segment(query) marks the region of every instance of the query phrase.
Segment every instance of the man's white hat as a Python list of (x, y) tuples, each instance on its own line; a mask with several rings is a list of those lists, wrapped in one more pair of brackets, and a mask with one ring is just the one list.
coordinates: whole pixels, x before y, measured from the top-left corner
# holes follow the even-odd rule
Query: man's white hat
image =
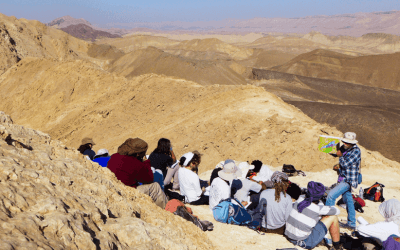
[(351, 144), (355, 144), (359, 142), (356, 139), (356, 134), (353, 132), (346, 132), (341, 140), (344, 142)]
[(249, 170), (252, 169), (254, 169), (255, 166), (253, 165), (251, 165), (247, 162), (241, 162), (238, 166), (239, 170), (240, 169), (242, 173), (242, 175), (238, 177), (241, 179), (245, 179)]
[(96, 155), (97, 156), (105, 154), (109, 154), (109, 151), (106, 149), (102, 149), (98, 150), (98, 151)]

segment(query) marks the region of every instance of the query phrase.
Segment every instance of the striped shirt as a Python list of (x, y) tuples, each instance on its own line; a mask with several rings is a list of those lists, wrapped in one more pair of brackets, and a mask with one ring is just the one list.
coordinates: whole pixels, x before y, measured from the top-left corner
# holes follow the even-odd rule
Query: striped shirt
[(293, 204), (293, 208), (286, 223), (285, 235), (289, 238), (293, 240), (305, 240), (311, 233), (313, 229), (320, 220), (322, 215), (336, 215), (340, 214), (339, 209), (334, 206), (331, 207), (323, 205), (321, 202), (317, 205), (313, 203), (307, 207), (300, 213), (297, 208), (299, 203), (305, 199), (301, 197)]

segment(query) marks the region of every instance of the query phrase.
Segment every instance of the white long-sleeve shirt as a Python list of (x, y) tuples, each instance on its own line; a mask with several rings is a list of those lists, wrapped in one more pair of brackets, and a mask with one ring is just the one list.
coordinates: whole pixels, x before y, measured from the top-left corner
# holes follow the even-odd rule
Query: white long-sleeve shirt
[(266, 165), (262, 165), (262, 166), (258, 174), (252, 178), (254, 180), (258, 182), (260, 181), (265, 182), (271, 179), (272, 175), (273, 175), (274, 171), (273, 171)]
[(358, 226), (357, 229), (361, 235), (365, 236), (366, 237), (373, 237), (383, 241), (387, 240), (388, 237), (393, 234), (399, 236), (400, 236), (399, 227), (396, 223), (392, 222), (387, 222), (383, 221), (385, 222), (378, 222), (374, 224), (370, 224), (362, 225)]
[(187, 169), (183, 167), (182, 166), (179, 170), (179, 175), (180, 193), (185, 196), (185, 201), (188, 203), (196, 201), (201, 198), (202, 190), (200, 186), (200, 181), (198, 175), (192, 171)]

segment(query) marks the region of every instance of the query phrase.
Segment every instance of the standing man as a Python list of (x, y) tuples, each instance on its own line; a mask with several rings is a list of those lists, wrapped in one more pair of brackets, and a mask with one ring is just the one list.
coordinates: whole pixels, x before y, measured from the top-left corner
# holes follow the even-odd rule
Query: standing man
[(337, 156), (339, 156), (339, 167), (337, 164), (334, 168), (334, 170), (337, 170), (339, 174), (338, 181), (339, 184), (330, 191), (327, 198), (325, 206), (334, 206), (337, 198), (342, 195), (344, 203), (345, 202), (348, 215), (347, 223), (342, 226), (343, 227), (352, 230), (354, 230), (356, 226), (356, 214), (351, 191), (352, 188), (357, 188), (359, 181), (359, 172), (361, 160), (361, 153), (360, 149), (357, 145), (356, 134), (352, 132), (346, 132), (342, 138), (343, 146), (339, 148), (339, 144), (336, 146), (338, 147)]

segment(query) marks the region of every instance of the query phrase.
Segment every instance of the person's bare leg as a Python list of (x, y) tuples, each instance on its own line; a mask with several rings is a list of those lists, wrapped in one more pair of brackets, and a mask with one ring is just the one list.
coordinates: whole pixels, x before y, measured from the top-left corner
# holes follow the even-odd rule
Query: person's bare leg
[(333, 243), (334, 242), (339, 242), (340, 240), (340, 233), (339, 224), (337, 216), (326, 216), (321, 219), (321, 222), (323, 222), (329, 231), (331, 235)]

